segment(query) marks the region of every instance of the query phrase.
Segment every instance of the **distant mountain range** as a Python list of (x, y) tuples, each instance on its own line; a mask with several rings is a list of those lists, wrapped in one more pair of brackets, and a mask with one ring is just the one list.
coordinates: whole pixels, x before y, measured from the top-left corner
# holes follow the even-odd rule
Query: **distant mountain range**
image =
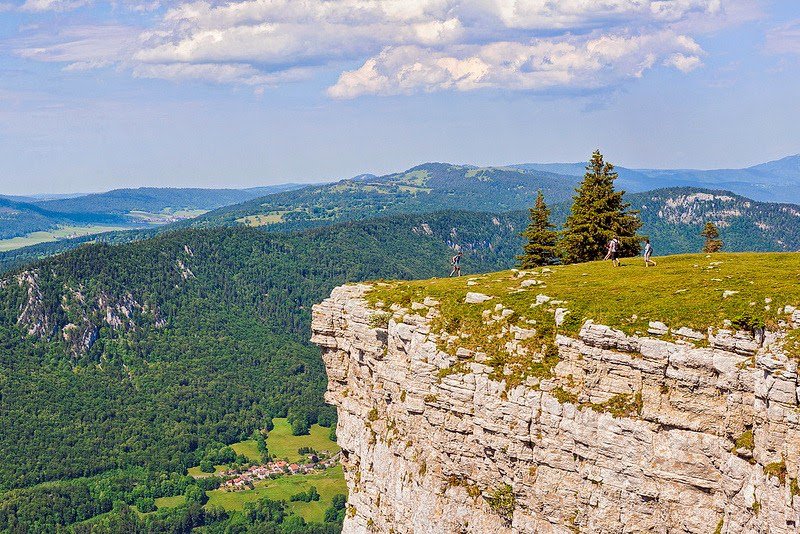
[[(622, 167), (614, 168), (619, 174), (618, 187), (631, 192), (639, 192), (663, 188), (680, 187), (692, 187), (724, 189), (759, 201), (800, 203), (800, 154), (741, 169), (698, 170), (692, 169), (634, 169)], [(510, 166), (518, 169), (544, 171), (578, 177), (584, 176), (585, 163), (527, 163)]]
[[(454, 210), (502, 213), (529, 208), (538, 190), (542, 190), (556, 214), (565, 211), (585, 170), (583, 163), (524, 164), (504, 167), (480, 167), (431, 162), (404, 171), (381, 176), (365, 174), (337, 182), (313, 185), (285, 184), (249, 189), (152, 188), (122, 189), (102, 193), (27, 202), (0, 197), (0, 240), (70, 225), (90, 225), (84, 233), (90, 233), (95, 224), (100, 232), (111, 226), (141, 230), (132, 234), (111, 233), (102, 239), (118, 242), (145, 238), (165, 229), (246, 225), (272, 231), (291, 231), (386, 215)], [(642, 215), (647, 230), (674, 228), (665, 234), (662, 251), (695, 251), (697, 225), (706, 220), (718, 220), (727, 227), (729, 245), (742, 250), (797, 250), (795, 206), (768, 204), (759, 201), (785, 197), (800, 200), (800, 155), (737, 170), (663, 170), (616, 168), (620, 175), (616, 186), (627, 191), (629, 199), (643, 206)], [(30, 258), (73, 247), (96, 238), (83, 236), (57, 243), (48, 243), (1, 255), (0, 260)], [(671, 222), (651, 214), (674, 212), (678, 202), (684, 211), (683, 218), (674, 215)], [(703, 200), (709, 193), (715, 200)]]
[(118, 189), (106, 192), (81, 195), (56, 195), (52, 198), (0, 196), (0, 239), (6, 239), (41, 231), (49, 231), (65, 225), (113, 225), (123, 227), (139, 228), (189, 218), (225, 205), (234, 204), (278, 192), (301, 188), (305, 185), (288, 183), (247, 189), (157, 188)]

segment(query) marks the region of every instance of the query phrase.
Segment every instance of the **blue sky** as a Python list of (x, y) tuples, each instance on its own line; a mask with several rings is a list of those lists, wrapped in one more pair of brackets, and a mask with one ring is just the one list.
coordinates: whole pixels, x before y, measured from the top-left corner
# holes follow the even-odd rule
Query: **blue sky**
[(315, 181), (399, 170), (427, 161), (486, 164), (583, 160), (598, 146), (612, 162), (631, 167), (741, 167), (800, 152), (800, 3), (792, 1), (698, 0), (255, 0), (171, 2), (167, 0), (0, 0), (0, 192), (10, 194), (95, 191), (124, 186), (251, 186), (290, 181)]

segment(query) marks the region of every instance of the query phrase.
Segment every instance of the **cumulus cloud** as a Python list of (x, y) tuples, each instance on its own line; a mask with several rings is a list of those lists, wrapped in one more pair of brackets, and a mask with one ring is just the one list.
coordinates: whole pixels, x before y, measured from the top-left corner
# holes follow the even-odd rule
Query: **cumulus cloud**
[[(114, 63), (127, 65), (136, 77), (208, 81), (227, 84), (268, 85), (304, 79), (316, 71), (333, 70), (341, 75), (327, 93), (339, 99), (368, 94), (402, 94), (414, 92), (499, 88), (526, 91), (609, 87), (655, 68), (674, 68), (686, 73), (701, 66), (703, 53), (692, 34), (701, 21), (723, 20), (745, 0), (449, 0), (233, 0), (223, 3), (213, 0), (190, 0), (162, 12), (157, 23), (139, 35), (135, 47), (127, 39), (118, 46), (98, 45), (109, 53), (92, 53), (84, 48), (82, 60), (65, 51), (79, 48), (75, 42), (46, 46), (28, 57), (53, 61), (58, 57), (72, 57), (68, 68), (74, 71)], [(26, 0), (41, 6), (89, 0)]]
[(696, 56), (673, 52), (678, 49), (687, 54), (698, 54), (701, 48), (692, 40), (666, 31), (652, 35), (602, 35), (594, 38), (538, 39), (526, 44), (514, 42), (500, 42), (477, 46), (468, 46), (452, 51), (435, 51), (413, 47), (388, 48), (356, 70), (343, 73), (336, 84), (327, 91), (333, 98), (351, 98), (366, 94), (390, 95), (426, 91), (450, 90), (467, 91), (484, 88), (501, 88), (515, 90), (535, 91), (556, 87), (567, 87), (575, 89), (594, 89), (607, 86), (629, 78), (639, 77), (661, 59), (685, 72), (693, 61), (697, 66), (701, 60)]

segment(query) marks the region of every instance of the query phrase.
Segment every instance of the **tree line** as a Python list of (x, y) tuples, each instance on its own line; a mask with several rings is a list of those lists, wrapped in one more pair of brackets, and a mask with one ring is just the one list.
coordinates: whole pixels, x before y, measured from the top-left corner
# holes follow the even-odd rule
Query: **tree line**
[[(605, 257), (609, 242), (615, 238), (619, 241), (618, 252), (621, 257), (637, 256), (641, 251), (642, 243), (647, 237), (638, 233), (642, 225), (637, 210), (630, 209), (630, 204), (624, 201), (625, 192), (615, 190), (614, 183), (618, 176), (612, 164), (605, 161), (599, 150), (595, 150), (587, 166), (585, 175), (579, 186), (562, 230), (558, 232), (550, 220), (551, 213), (542, 192), (538, 192), (534, 206), (529, 209), (529, 223), (525, 231), (521, 234), (524, 239), (523, 254), (517, 257), (521, 268), (531, 268), (557, 262), (568, 264), (599, 260)], [(707, 222), (700, 235), (705, 238), (703, 252), (718, 252), (724, 244), (719, 238), (719, 228), (712, 222)]]

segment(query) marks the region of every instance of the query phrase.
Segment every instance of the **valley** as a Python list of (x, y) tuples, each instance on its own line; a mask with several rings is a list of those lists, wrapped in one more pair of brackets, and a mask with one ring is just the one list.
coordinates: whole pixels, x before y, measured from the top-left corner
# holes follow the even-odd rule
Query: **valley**
[[(762, 257), (719, 255), (719, 265), (709, 266), (703, 256), (663, 257), (669, 253), (698, 251), (704, 244), (699, 230), (708, 220), (718, 224), (726, 251), (750, 250), (783, 251), (800, 249), (797, 205), (760, 203), (725, 191), (677, 187), (624, 195), (656, 247), (660, 270), (646, 273), (636, 260), (624, 260), (619, 272), (590, 267), (607, 278), (598, 285), (580, 265), (557, 266), (527, 287), (551, 298), (533, 309), (507, 270), (517, 264), (529, 215), (526, 211), (539, 189), (551, 196), (554, 224), (564, 225), (576, 180), (541, 171), (428, 164), (404, 172), (286, 190), (218, 209), (136, 211), (140, 219), (160, 226), (63, 239), (1, 253), (0, 295), (0, 422), (9, 432), (0, 435), (0, 527), (105, 529), (121, 520), (149, 532), (179, 523), (220, 531), (237, 522), (251, 526), (297, 524), (303, 533), (339, 532), (345, 513), (348, 467), (311, 467), (300, 450), (339, 451), (330, 438), (337, 423), (334, 409), (325, 402), (326, 376), (317, 348), (310, 344), (312, 307), (339, 284), (378, 280), (369, 301), (388, 315), (423, 298), (418, 291), (441, 303), (441, 325), (458, 325), (465, 335), (451, 347), (462, 355), (475, 353), (480, 337), (499, 339), (508, 316), (521, 317), (513, 328), (526, 332), (526, 320), (545, 326), (562, 300), (571, 304), (558, 330), (573, 335), (588, 316), (635, 335), (656, 322), (701, 331), (715, 313), (738, 320), (760, 309), (740, 306), (745, 296), (702, 307), (693, 304), (699, 295), (747, 293), (750, 281), (764, 288), (763, 277), (786, 268), (793, 255)], [(464, 284), (508, 292), (500, 319), (472, 313), (447, 295)], [(556, 361), (506, 357), (500, 352), (490, 354), (510, 385), (548, 374)], [(428, 281), (447, 275), (453, 249), (463, 250), (463, 278)], [(266, 450), (286, 465), (265, 462), (253, 433), (268, 427)], [(527, 343), (547, 344), (553, 331), (541, 325)], [(609, 316), (603, 300), (583, 298), (611, 294), (617, 306)], [(752, 302), (794, 294), (782, 286)], [(389, 280), (421, 280), (404, 284)]]

